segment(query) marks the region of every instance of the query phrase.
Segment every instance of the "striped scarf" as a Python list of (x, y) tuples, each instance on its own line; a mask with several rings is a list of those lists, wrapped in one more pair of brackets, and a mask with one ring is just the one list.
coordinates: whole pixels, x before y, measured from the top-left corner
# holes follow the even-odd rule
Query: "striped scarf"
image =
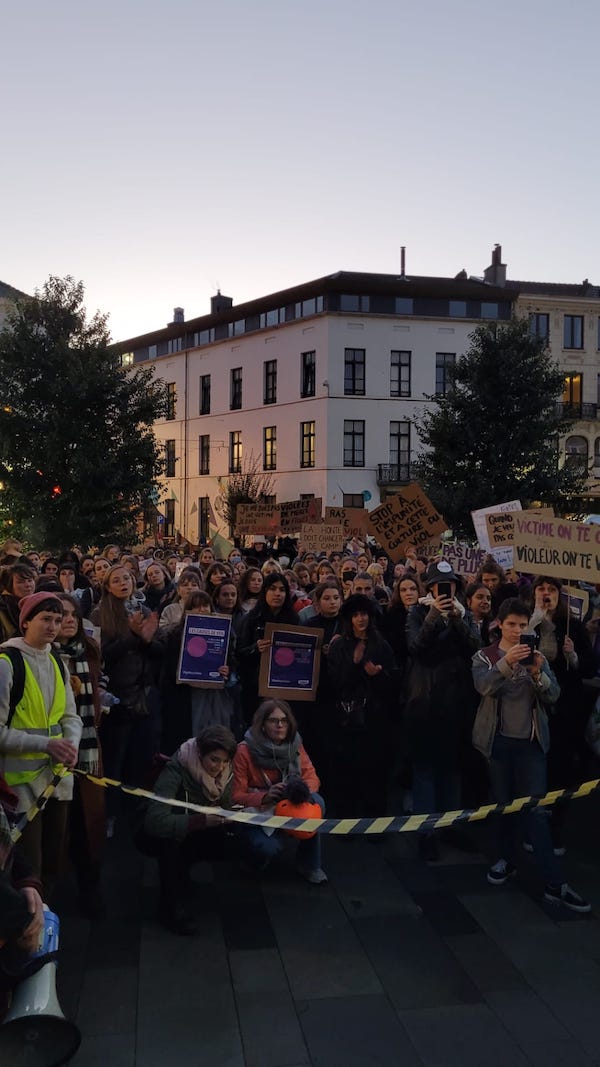
[(74, 641), (68, 644), (58, 645), (58, 651), (69, 675), (74, 696), (77, 712), (82, 721), (82, 730), (77, 767), (83, 771), (93, 774), (99, 774), (99, 759), (98, 738), (95, 723), (95, 711), (93, 697), (93, 686), (85, 649), (82, 642)]

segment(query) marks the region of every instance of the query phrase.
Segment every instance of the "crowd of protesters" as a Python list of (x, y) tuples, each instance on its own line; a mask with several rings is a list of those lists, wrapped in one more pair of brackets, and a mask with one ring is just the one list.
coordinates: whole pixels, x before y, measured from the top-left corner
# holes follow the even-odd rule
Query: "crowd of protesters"
[[(585, 777), (591, 757), (585, 742), (586, 724), (595, 699), (594, 681), (600, 674), (600, 643), (591, 624), (571, 616), (557, 578), (506, 574), (490, 556), (465, 584), (441, 554), (425, 559), (409, 549), (400, 564), (367, 543), (343, 544), (328, 556), (298, 551), (293, 541), (270, 544), (258, 536), (249, 549), (234, 548), (221, 560), (208, 545), (195, 552), (132, 549), (113, 544), (87, 554), (74, 547), (58, 556), (8, 543), (0, 560), (0, 846), (7, 853), (0, 877), (0, 940), (20, 939), (26, 945), (42, 899), (50, 902), (68, 854), (76, 873), (82, 912), (92, 918), (103, 915), (102, 864), (106, 843), (121, 826), (143, 852), (157, 858), (160, 880), (159, 920), (171, 930), (185, 935), (195, 928), (184, 902), (193, 861), (234, 857), (253, 875), (288, 859), (309, 883), (325, 883), (321, 838), (230, 822), (222, 811), (245, 809), (348, 818), (382, 816), (391, 812), (391, 788), (414, 815), (457, 810), (572, 785)], [(590, 905), (569, 886), (564, 871), (566, 804), (534, 809), (519, 819), (497, 819), (497, 858), (486, 874), (491, 885), (500, 885), (514, 874), (523, 851), (531, 853), (542, 877), (544, 899), (584, 913)], [(320, 672), (314, 701), (293, 703), (259, 696), (260, 659), (270, 646), (264, 630), (269, 622), (318, 628), (323, 632)], [(231, 616), (231, 637), (221, 687), (205, 689), (176, 682), (186, 612)], [(119, 790), (98, 788), (85, 774), (152, 788), (155, 795), (219, 809), (213, 816), (153, 801), (133, 814)], [(435, 862), (446, 846), (477, 852), (477, 841), (460, 826), (415, 835), (422, 862)], [(29, 822), (18, 845), (11, 881), (7, 821), (29, 810), (59, 767), (66, 772), (40, 816)]]

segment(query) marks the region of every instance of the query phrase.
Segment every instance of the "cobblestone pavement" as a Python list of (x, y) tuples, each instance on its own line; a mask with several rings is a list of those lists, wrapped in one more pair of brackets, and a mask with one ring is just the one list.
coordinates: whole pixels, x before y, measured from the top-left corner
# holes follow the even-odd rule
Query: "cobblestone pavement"
[(413, 1067), (589, 1067), (600, 1064), (600, 870), (598, 859), (598, 796), (571, 805), (567, 867), (570, 883), (593, 902), (594, 914), (586, 917), (540, 903), (540, 887), (529, 857), (524, 856), (518, 879), (501, 888), (487, 886), (485, 872), (490, 855), (488, 826), (471, 828), (482, 852), (473, 856), (443, 847), (441, 863), (426, 865), (416, 858), (414, 836), (396, 835), (374, 842), (364, 838), (326, 839), (323, 862), (331, 880), (326, 886), (309, 886), (286, 868), (257, 881), (243, 874), (233, 862), (194, 867), (193, 903), (201, 926), (197, 938), (171, 936), (155, 922), (157, 887), (154, 863), (133, 851), (125, 826), (108, 845), (106, 869), (107, 919), (92, 923), (77, 916), (73, 886), (66, 885), (61, 903), (62, 937), (59, 988), (64, 1011), (77, 1019), (84, 1035), (81, 1049), (73, 1061), (76, 1067), (161, 1067), (178, 1064), (218, 1067), (366, 1067), (370, 1065)]

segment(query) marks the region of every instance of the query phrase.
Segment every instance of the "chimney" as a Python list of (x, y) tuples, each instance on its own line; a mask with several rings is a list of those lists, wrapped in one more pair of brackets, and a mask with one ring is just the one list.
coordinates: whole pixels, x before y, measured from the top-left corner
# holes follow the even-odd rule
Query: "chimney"
[(491, 265), (484, 270), (484, 279), (486, 283), (502, 287), (506, 285), (506, 265), (501, 262), (502, 256), (502, 249), (500, 244), (496, 244), (492, 252), (492, 258)]
[(220, 290), (217, 290), (217, 294), (211, 298), (211, 314), (216, 314), (230, 309), (233, 305), (233, 299), (221, 294)]
[(185, 322), (184, 313), (184, 309), (181, 307), (175, 307), (173, 311), (173, 324), (181, 324)]
[(405, 254), (406, 250), (405, 246), (401, 246), (401, 272), (400, 270), (401, 277), (405, 277)]

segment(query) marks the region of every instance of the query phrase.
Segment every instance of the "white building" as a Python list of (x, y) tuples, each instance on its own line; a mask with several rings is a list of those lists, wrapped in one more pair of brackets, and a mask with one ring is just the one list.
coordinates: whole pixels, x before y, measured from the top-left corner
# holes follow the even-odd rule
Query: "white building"
[(165, 535), (178, 534), (195, 543), (212, 528), (220, 483), (254, 456), (263, 470), (272, 472), (277, 502), (313, 495), (332, 505), (376, 506), (389, 488), (410, 481), (410, 464), (419, 449), (413, 422), (433, 394), (445, 390), (447, 368), (467, 349), (469, 334), (483, 320), (510, 319), (516, 292), (460, 274), (454, 279), (340, 272), (236, 307), (220, 294), (213, 298), (211, 315), (185, 322), (182, 309), (175, 309), (174, 322), (164, 329), (119, 343), (116, 347), (126, 365), (154, 359), (158, 375), (168, 383), (172, 402), (169, 418), (156, 424), (156, 435), (164, 442), (167, 458), (167, 500), (159, 506), (166, 519)]

